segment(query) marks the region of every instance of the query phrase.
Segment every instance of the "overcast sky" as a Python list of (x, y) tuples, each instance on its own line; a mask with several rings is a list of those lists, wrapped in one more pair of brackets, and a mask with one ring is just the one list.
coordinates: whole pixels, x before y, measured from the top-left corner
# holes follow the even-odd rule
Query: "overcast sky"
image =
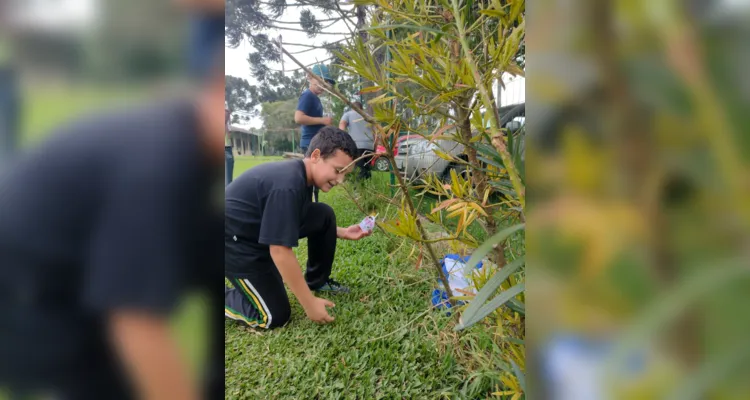
[[(249, 43), (244, 42), (235, 49), (226, 48), (225, 63), (225, 74), (245, 78), (252, 84), (258, 83), (251, 76), (247, 59), (248, 54), (253, 50)], [(272, 29), (263, 32), (274, 38), (282, 35), (283, 43), (289, 43), (311, 45), (322, 45), (326, 42), (333, 42), (345, 38), (345, 35), (319, 35), (313, 38), (308, 38), (304, 32)], [(295, 58), (306, 66), (315, 62), (324, 60), (329, 57), (325, 49), (314, 49), (300, 54), (294, 54)], [(278, 26), (301, 29), (298, 23), (301, 7), (288, 7), (283, 15), (279, 16), (278, 21), (294, 22), (297, 24), (274, 24)], [(341, 33), (348, 32), (345, 21), (338, 21), (333, 25), (323, 30), (324, 32), (335, 33)], [(291, 76), (291, 70), (299, 68), (288, 56), (284, 55), (284, 70)], [(335, 13), (329, 17), (311, 6), (310, 9), (319, 20), (337, 17), (339, 15)], [(309, 49), (306, 47), (286, 45), (285, 49), (291, 53)], [(259, 117), (250, 121), (250, 126), (258, 128), (263, 124)], [(271, 69), (282, 70), (281, 63), (269, 65)], [(352, 6), (340, 5), (343, 10), (351, 9)], [(323, 27), (331, 22), (321, 22)]]
[[(247, 79), (252, 84), (256, 84), (250, 73), (247, 58), (252, 49), (249, 43), (243, 42), (236, 49), (226, 48), (225, 57), (225, 74)], [(321, 45), (325, 42), (332, 42), (343, 39), (346, 35), (319, 35), (314, 38), (308, 38), (304, 32), (272, 29), (263, 32), (276, 39), (281, 34), (285, 43), (298, 43), (310, 45)], [(508, 77), (505, 81), (506, 87), (501, 96), (501, 105), (515, 104), (525, 101), (525, 83), (523, 78), (512, 78)], [(315, 49), (299, 54), (293, 56), (304, 65), (309, 65), (319, 61), (325, 60), (328, 56), (326, 51), (322, 49)], [(299, 25), (299, 14), (302, 8), (298, 7), (288, 7), (283, 15), (279, 16), (278, 21), (293, 22), (297, 24), (274, 24), (280, 26), (301, 29)], [(339, 21), (327, 28), (323, 32), (340, 33), (349, 32), (344, 21)], [(284, 55), (284, 69), (289, 75), (291, 70), (299, 68), (289, 57)], [(311, 7), (312, 12), (319, 20), (335, 17), (339, 14), (335, 13), (328, 17), (320, 11)], [(286, 45), (285, 49), (291, 53), (309, 48), (305, 47)], [(250, 121), (249, 126), (259, 128), (263, 125), (259, 117)], [(273, 69), (282, 70), (281, 64), (268, 66)], [(341, 5), (342, 9), (347, 10), (353, 6)], [(320, 22), (324, 26), (331, 22)]]

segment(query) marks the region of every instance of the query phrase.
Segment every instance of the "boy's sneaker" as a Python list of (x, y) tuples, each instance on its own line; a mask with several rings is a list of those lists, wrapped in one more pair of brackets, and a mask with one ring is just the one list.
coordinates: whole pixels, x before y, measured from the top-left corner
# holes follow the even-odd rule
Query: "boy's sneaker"
[(347, 287), (332, 279), (328, 279), (325, 284), (314, 290), (317, 292), (344, 293), (349, 293), (350, 289)]

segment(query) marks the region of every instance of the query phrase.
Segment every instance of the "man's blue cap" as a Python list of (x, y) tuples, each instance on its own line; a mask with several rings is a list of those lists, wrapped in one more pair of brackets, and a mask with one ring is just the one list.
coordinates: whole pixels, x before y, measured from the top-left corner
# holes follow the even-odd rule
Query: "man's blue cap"
[(315, 64), (311, 69), (312, 72), (322, 78), (328, 83), (331, 85), (335, 85), (335, 80), (330, 77), (329, 71), (327, 66), (323, 64)]

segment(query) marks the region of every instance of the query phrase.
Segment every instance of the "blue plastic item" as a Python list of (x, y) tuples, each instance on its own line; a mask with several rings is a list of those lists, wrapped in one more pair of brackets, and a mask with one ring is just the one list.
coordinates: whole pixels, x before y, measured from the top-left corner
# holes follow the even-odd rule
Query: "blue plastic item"
[[(433, 290), (431, 299), (432, 305), (439, 309), (445, 309), (447, 317), (451, 315), (451, 311), (447, 311), (452, 307), (448, 301), (448, 297), (446, 291), (440, 287), (442, 287), (442, 283), (438, 278), (438, 288)], [(447, 254), (441, 261), (441, 267), (448, 278), (450, 275), (445, 262), (446, 259), (458, 261), (465, 264), (470, 259), (470, 255), (465, 256), (463, 257), (456, 254)], [(480, 270), (484, 264), (480, 261), (475, 268)], [(457, 301), (455, 305), (462, 305), (466, 303), (463, 301)]]

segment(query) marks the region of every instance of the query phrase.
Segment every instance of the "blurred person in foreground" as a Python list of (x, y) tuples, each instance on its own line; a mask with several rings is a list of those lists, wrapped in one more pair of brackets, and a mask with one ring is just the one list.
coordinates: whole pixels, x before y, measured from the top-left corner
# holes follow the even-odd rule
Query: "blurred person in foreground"
[[(369, 123), (365, 121), (363, 117), (357, 113), (354, 109), (351, 109), (344, 113), (340, 121), (339, 128), (348, 132), (357, 145), (358, 153), (356, 159), (362, 156), (366, 153), (374, 153), (374, 143), (373, 134)], [(368, 179), (372, 176), (370, 166), (371, 158), (362, 158), (357, 161), (358, 175), (359, 179)], [(361, 109), (362, 105), (358, 100), (352, 103)]]
[(87, 117), (63, 127), (45, 143), (18, 155), (11, 166), (0, 173), (0, 385), (20, 393), (52, 394), (58, 399), (194, 399), (223, 397), (223, 372), (210, 367), (208, 373), (213, 375), (207, 384), (214, 393), (202, 394), (200, 384), (190, 375), (171, 328), (170, 317), (189, 289), (207, 291), (209, 283), (220, 280), (221, 243), (217, 240), (223, 224), (220, 170), (223, 164), (224, 116), (222, 105), (224, 96), (223, 54), (218, 54), (211, 75), (204, 81), (197, 97), (157, 101), (135, 108)]
[[(313, 292), (335, 293), (348, 292), (348, 288), (330, 278), (338, 239), (358, 240), (371, 234), (355, 225), (344, 228), (337, 226), (335, 212), (328, 204), (311, 202), (313, 185), (326, 193), (344, 180), (346, 174), (351, 172), (357, 146), (347, 134), (333, 126), (323, 128), (312, 140), (304, 159), (296, 159), (264, 164), (244, 172), (227, 188), (225, 205), (225, 275), (234, 287), (225, 289), (225, 316), (254, 328), (273, 328), (285, 325), (290, 320), (291, 310), (284, 282), (299, 300), (309, 319), (317, 323), (326, 323), (334, 321), (326, 309), (335, 305), (328, 300), (314, 296)], [(308, 238), (308, 262), (304, 277), (293, 249), (301, 238)]]
[(228, 106), (225, 101), (225, 170), (225, 185), (229, 185), (233, 181), (234, 161), (234, 157), (232, 147), (232, 141), (230, 132), (231, 128), (231, 112), (228, 108)]

